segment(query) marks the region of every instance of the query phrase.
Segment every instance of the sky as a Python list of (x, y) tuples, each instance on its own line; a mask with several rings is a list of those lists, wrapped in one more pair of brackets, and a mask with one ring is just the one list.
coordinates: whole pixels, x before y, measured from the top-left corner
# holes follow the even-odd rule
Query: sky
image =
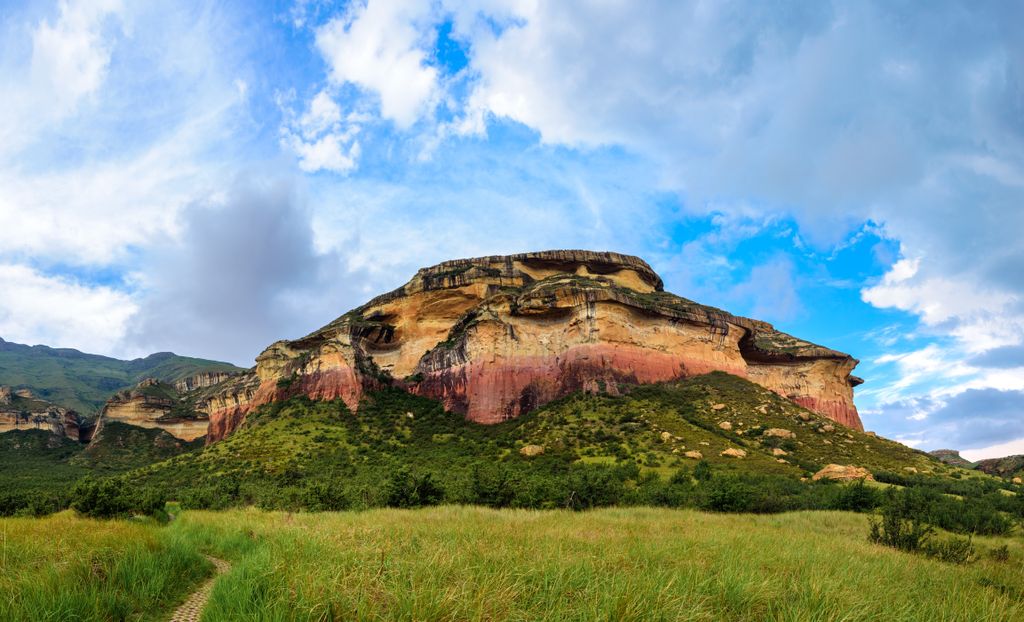
[(0, 3), (0, 338), (124, 357), (168, 350), (248, 365), (273, 340), (302, 336), (376, 294), (403, 284), (418, 268), (452, 258), (559, 248), (610, 250), (639, 255), (652, 264), (673, 293), (772, 323), (784, 331), (855, 355), (865, 381), (855, 396), (866, 428), (922, 449), (953, 447), (972, 459), (1024, 452), (1024, 36), (1024, 4), (1017, 2), (832, 2), (437, 0), (228, 2), (93, 0)]

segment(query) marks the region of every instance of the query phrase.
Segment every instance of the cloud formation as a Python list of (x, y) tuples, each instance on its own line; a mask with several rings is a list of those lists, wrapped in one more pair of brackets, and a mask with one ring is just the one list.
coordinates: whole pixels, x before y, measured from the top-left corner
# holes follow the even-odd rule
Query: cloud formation
[(292, 181), (285, 179), (261, 179), (252, 173), (237, 180), (222, 202), (194, 204), (184, 210), (180, 235), (149, 252), (139, 268), (140, 308), (131, 318), (125, 339), (126, 345), (140, 352), (174, 350), (222, 358), (247, 366), (266, 345), (281, 338), (302, 336), (295, 330), (311, 331), (341, 314), (346, 300), (352, 297), (347, 285), (356, 280), (346, 273), (340, 257), (332, 253), (320, 253), (315, 249), (310, 215)]

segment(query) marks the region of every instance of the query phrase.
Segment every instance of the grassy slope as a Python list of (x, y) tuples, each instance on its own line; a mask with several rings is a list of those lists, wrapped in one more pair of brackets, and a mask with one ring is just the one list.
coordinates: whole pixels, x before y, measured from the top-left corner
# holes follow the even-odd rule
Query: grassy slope
[[(969, 566), (955, 566), (869, 544), (865, 516), (834, 512), (805, 512), (771, 516), (719, 515), (689, 511), (637, 508), (585, 512), (502, 510), (449, 506), (412, 511), (396, 510), (315, 514), (270, 513), (253, 510), (187, 512), (167, 527), (74, 519), (66, 515), (43, 520), (17, 519), (0, 520), (6, 541), (0, 588), (11, 600), (0, 599), (0, 618), (7, 619), (69, 619), (73, 605), (83, 620), (108, 619), (142, 611), (150, 618), (171, 611), (170, 597), (204, 570), (193, 550), (231, 560), (234, 569), (217, 582), (203, 620), (313, 620), (336, 619), (443, 620), (772, 620), (1010, 621), (1024, 618), (1024, 546), (1019, 538), (975, 538), (982, 558)], [(996, 562), (986, 553), (1006, 543), (1010, 561)]]
[(162, 353), (130, 361), (83, 353), (76, 350), (14, 344), (0, 340), (0, 385), (29, 388), (48, 401), (89, 414), (96, 412), (114, 391), (136, 384), (145, 377), (154, 377), (166, 381), (174, 381), (201, 371), (239, 371), (238, 367), (225, 363)]
[[(864, 466), (874, 471), (901, 471), (909, 467), (934, 476), (987, 477), (946, 465), (923, 453), (899, 444), (838, 426), (827, 432), (827, 421), (743, 379), (716, 373), (674, 384), (637, 387), (627, 396), (616, 397), (576, 394), (515, 420), (494, 426), (481, 426), (444, 411), (436, 402), (394, 390), (371, 394), (353, 416), (340, 401), (313, 403), (302, 399), (267, 406), (252, 414), (244, 427), (227, 439), (204, 449), (132, 473), (137, 481), (165, 485), (173, 490), (185, 485), (215, 484), (222, 481), (290, 483), (309, 478), (342, 480), (352, 488), (373, 496), (390, 469), (402, 465), (435, 472), (449, 491), (465, 485), (475, 464), (501, 462), (512, 466), (545, 462), (553, 468), (570, 462), (635, 463), (664, 475), (696, 462), (682, 457), (685, 450), (698, 449), (716, 469), (804, 476), (831, 462)], [(787, 441), (765, 437), (762, 431), (772, 427), (792, 430), (797, 438)], [(544, 456), (524, 459), (518, 450), (528, 443), (545, 446)], [(719, 454), (728, 447), (745, 449), (746, 459), (724, 457)], [(785, 447), (787, 463), (780, 463), (771, 451), (774, 446)], [(718, 426), (719, 420), (730, 420), (734, 428), (727, 432)], [(712, 405), (725, 403), (723, 410), (712, 410)], [(673, 437), (662, 441), (663, 431)]]

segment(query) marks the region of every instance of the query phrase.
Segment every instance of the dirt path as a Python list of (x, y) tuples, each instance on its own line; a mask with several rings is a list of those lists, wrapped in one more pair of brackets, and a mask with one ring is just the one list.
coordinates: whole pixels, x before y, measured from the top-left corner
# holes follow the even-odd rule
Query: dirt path
[(214, 577), (210, 578), (181, 605), (170, 618), (170, 622), (198, 622), (211, 592), (213, 586), (218, 576), (227, 572), (230, 568), (230, 564), (223, 560), (209, 556), (204, 556), (215, 565), (216, 571)]

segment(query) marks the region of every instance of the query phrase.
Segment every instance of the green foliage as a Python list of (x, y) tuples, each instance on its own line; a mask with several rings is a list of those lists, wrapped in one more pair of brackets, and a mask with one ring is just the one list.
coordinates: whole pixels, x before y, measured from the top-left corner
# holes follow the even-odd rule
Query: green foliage
[(390, 507), (407, 508), (437, 505), (442, 499), (445, 493), (434, 480), (432, 474), (428, 473), (414, 474), (408, 469), (403, 467), (393, 472), (386, 484), (385, 491), (385, 504)]
[(941, 540), (935, 540), (928, 542), (925, 548), (926, 555), (944, 562), (958, 564), (964, 564), (968, 563), (974, 559), (976, 554), (971, 535), (967, 537), (953, 537)]
[(908, 495), (893, 492), (887, 496), (880, 518), (871, 520), (869, 538), (872, 542), (909, 552), (916, 552), (922, 550), (936, 530), (923, 519), (924, 509), (917, 503), (917, 499)]
[(135, 514), (161, 516), (167, 501), (162, 492), (151, 488), (142, 488), (129, 485), (121, 478), (110, 478), (97, 480), (91, 477), (85, 477), (76, 483), (70, 493), (71, 507), (80, 513), (95, 518), (114, 518)]
[(829, 505), (830, 509), (859, 512), (870, 512), (879, 506), (881, 502), (881, 495), (878, 489), (868, 486), (864, 480), (858, 480), (854, 483), (839, 487), (836, 495)]

